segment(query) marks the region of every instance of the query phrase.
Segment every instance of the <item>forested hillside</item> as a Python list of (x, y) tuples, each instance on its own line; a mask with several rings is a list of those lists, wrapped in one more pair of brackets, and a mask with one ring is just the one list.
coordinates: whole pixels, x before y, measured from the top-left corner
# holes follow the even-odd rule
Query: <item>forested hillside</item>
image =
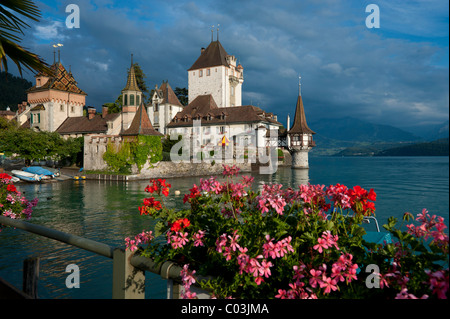
[(0, 110), (5, 110), (8, 105), (12, 111), (17, 111), (17, 105), (23, 101), (26, 101), (27, 97), (25, 91), (32, 86), (31, 82), (27, 80), (2, 71), (0, 74)]

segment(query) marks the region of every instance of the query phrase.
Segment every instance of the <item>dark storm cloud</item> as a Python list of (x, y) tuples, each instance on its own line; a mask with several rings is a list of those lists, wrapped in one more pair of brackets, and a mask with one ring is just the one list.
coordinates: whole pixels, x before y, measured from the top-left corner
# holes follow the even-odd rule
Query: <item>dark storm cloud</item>
[(98, 1), (79, 1), (81, 24), (80, 29), (66, 29), (65, 24), (65, 7), (71, 1), (38, 3), (43, 13), (42, 22), (27, 33), (25, 45), (51, 62), (53, 58), (51, 43), (64, 43), (61, 54), (64, 65), (70, 65), (80, 87), (89, 94), (87, 104), (100, 108), (103, 103), (114, 101), (125, 84), (131, 53), (147, 75), (147, 85), (151, 88), (167, 79), (173, 87), (187, 87), (187, 70), (198, 57), (201, 47), (207, 47), (211, 38), (211, 26), (220, 24), (219, 39), (229, 54), (235, 55), (244, 67), (243, 104), (254, 104), (279, 115), (279, 120), (284, 123), (288, 112), (293, 116), (298, 88), (298, 75), (302, 75), (302, 93), (309, 121), (327, 117), (355, 116), (376, 123), (385, 123), (401, 127), (441, 123), (448, 119), (448, 4), (443, 1), (415, 1), (405, 5), (403, 1), (376, 1), (381, 12), (379, 29), (368, 29), (365, 24), (367, 2), (355, 1), (284, 1), (132, 1), (128, 2)]

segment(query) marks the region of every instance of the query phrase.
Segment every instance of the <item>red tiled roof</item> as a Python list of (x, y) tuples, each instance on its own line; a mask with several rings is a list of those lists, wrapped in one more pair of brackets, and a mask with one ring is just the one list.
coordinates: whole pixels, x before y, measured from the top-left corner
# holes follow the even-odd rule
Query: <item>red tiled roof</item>
[(120, 135), (132, 136), (143, 135), (164, 135), (154, 129), (146, 111), (145, 104), (141, 103), (135, 115), (129, 128)]
[(106, 133), (108, 128), (107, 121), (113, 120), (121, 114), (116, 113), (114, 114), (108, 114), (107, 116), (103, 117), (99, 114), (96, 115), (91, 119), (85, 116), (77, 117), (69, 117), (60, 125), (56, 131), (61, 134), (77, 134), (100, 133)]
[(166, 104), (166, 103), (178, 106), (183, 107), (178, 98), (176, 95), (168, 82), (163, 82), (158, 90), (162, 93), (163, 100), (162, 104)]
[(200, 95), (193, 100), (189, 105), (185, 107), (182, 111), (178, 112), (174, 118), (167, 126), (169, 128), (178, 127), (193, 126), (193, 121), (199, 118), (202, 120), (202, 125), (220, 125), (246, 123), (266, 122), (280, 126), (283, 125), (274, 119), (271, 113), (266, 113), (261, 109), (252, 105), (221, 108), (217, 107), (212, 95)]

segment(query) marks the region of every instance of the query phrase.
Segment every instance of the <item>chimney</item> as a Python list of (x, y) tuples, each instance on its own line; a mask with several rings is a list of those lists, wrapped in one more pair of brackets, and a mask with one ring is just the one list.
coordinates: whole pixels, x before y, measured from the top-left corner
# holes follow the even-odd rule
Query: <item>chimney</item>
[(105, 118), (108, 114), (108, 107), (104, 105), (102, 107), (102, 118)]
[(201, 54), (203, 54), (205, 50), (205, 48), (203, 46), (201, 49)]
[(88, 119), (90, 120), (94, 118), (96, 114), (96, 110), (95, 108), (89, 107), (88, 110)]

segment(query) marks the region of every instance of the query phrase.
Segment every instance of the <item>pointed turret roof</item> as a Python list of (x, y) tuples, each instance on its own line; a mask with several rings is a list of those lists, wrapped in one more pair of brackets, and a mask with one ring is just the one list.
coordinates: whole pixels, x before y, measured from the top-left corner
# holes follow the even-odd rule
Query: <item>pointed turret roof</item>
[(144, 103), (142, 102), (139, 107), (135, 115), (129, 128), (120, 135), (132, 136), (143, 135), (154, 135), (161, 136), (164, 135), (154, 129), (146, 111)]
[(292, 127), (289, 131), (288, 133), (291, 134), (315, 134), (315, 132), (310, 129), (307, 124), (306, 119), (304, 108), (302, 100), (302, 96), (299, 94), (297, 101), (295, 114), (294, 118), (294, 122)]
[(222, 65), (226, 66), (230, 66), (229, 65), (225, 57), (229, 56), (219, 41), (212, 41), (206, 49), (202, 51), (200, 56), (195, 62), (187, 71)]
[(121, 91), (141, 91), (138, 86), (136, 79), (135, 72), (135, 70), (133, 62), (131, 62), (131, 64), (130, 69), (128, 73), (127, 82), (125, 88)]

